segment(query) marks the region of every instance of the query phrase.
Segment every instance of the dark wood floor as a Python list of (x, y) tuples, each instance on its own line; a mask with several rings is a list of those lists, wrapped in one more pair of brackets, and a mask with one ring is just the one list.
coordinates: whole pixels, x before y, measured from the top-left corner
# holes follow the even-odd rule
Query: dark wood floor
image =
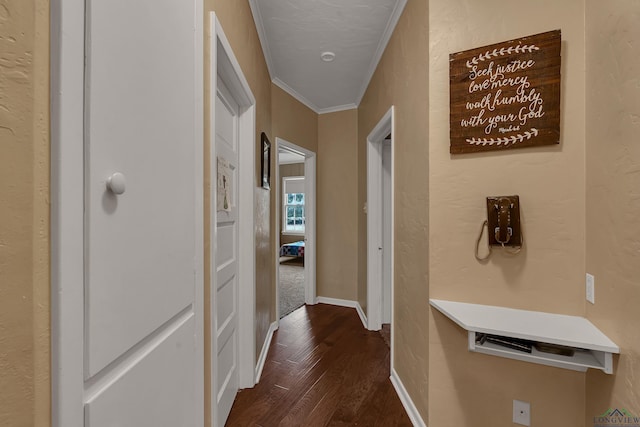
[(254, 388), (241, 391), (237, 396), (226, 426), (260, 426), (264, 427), (283, 426), (412, 426), (410, 421), (389, 379), (389, 349), (378, 332), (370, 332), (364, 329), (355, 309), (320, 304), (313, 306), (304, 306), (281, 320), (279, 329), (274, 335), (260, 382)]

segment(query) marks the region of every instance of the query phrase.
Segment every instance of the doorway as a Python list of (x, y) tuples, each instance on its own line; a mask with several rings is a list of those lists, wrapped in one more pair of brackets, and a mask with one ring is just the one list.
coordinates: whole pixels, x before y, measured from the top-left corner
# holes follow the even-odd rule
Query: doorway
[(392, 320), (393, 322), (393, 281), (394, 259), (394, 160), (394, 107), (392, 106), (367, 137), (367, 302), (367, 326), (369, 330), (380, 330), (384, 324), (389, 326), (391, 356), (392, 364), (394, 353)]
[(208, 261), (211, 267), (210, 298), (210, 351), (211, 389), (210, 404), (213, 427), (220, 427), (224, 425), (238, 389), (254, 387), (256, 380), (255, 305), (255, 241), (254, 230), (255, 144), (255, 99), (216, 16), (212, 11), (210, 15), (211, 39), (211, 68), (209, 77), (211, 106), (210, 159), (210, 229), (211, 257)]
[(276, 233), (276, 308), (277, 319), (281, 318), (303, 304), (315, 304), (316, 295), (315, 286), (315, 220), (316, 192), (315, 153), (280, 138), (276, 138), (275, 152), (279, 154), (275, 173), (276, 211), (275, 229)]

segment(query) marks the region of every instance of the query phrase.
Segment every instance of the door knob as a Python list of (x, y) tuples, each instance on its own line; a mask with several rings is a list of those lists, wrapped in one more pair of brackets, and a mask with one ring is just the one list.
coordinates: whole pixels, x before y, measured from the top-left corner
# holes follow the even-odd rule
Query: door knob
[(126, 182), (125, 177), (122, 173), (116, 172), (107, 178), (106, 185), (108, 190), (117, 195), (120, 195), (124, 193), (126, 188)]

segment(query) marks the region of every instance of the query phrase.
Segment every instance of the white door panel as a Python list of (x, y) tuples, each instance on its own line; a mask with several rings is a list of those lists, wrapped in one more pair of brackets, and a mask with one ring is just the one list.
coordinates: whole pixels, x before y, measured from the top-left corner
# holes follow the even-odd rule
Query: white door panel
[[(191, 371), (193, 360), (192, 353), (194, 320), (193, 316), (189, 316), (164, 340), (136, 363), (111, 385), (85, 405), (85, 426), (90, 427), (154, 427), (165, 426), (169, 427), (196, 426), (196, 414), (191, 410), (195, 397), (194, 392), (196, 384), (193, 376), (183, 374)], [(181, 400), (177, 405), (175, 399)]]
[(236, 150), (236, 142), (234, 137), (236, 133), (234, 126), (236, 122), (234, 118), (237, 113), (229, 109), (234, 107), (233, 106), (229, 106), (218, 97), (216, 101), (217, 102), (216, 117), (215, 119), (217, 142), (221, 144), (221, 149), (231, 150), (232, 152)]
[(224, 426), (238, 390), (237, 382), (237, 366), (236, 362), (237, 358), (236, 350), (237, 346), (237, 336), (236, 331), (231, 331), (234, 333), (223, 334), (219, 340), (221, 346), (220, 351), (217, 356), (218, 360), (218, 367), (220, 374), (215, 382), (217, 386), (218, 393), (217, 395), (219, 416), (218, 414), (218, 426)]
[(219, 222), (217, 228), (217, 237), (216, 242), (218, 250), (217, 255), (217, 259), (218, 265), (224, 265), (235, 260), (235, 241), (234, 237), (237, 233), (235, 222), (223, 223)]
[[(195, 233), (199, 226), (197, 207), (200, 197), (195, 170), (199, 170), (196, 148), (201, 142), (201, 134), (196, 126), (202, 113), (197, 104), (202, 95), (196, 88), (197, 59), (202, 53), (196, 40), (197, 1), (170, 0), (86, 0), (85, 134), (85, 220), (84, 349), (85, 425), (93, 427), (132, 426), (196, 426), (200, 422), (202, 379), (195, 366), (200, 359), (197, 350), (203, 337), (198, 335), (196, 308), (196, 278), (199, 237)], [(106, 179), (117, 171), (125, 176), (124, 193), (117, 195), (107, 189)]]
[[(194, 241), (195, 195), (193, 172), (194, 160), (194, 115), (193, 4), (179, 0), (147, 0), (132, 2), (128, 0), (91, 1), (87, 9), (86, 128), (86, 190), (86, 252), (87, 256), (86, 291), (87, 376), (94, 375), (158, 327), (192, 303), (194, 296)], [(122, 172), (126, 178), (126, 192), (118, 197), (106, 190), (105, 181), (113, 172)], [(171, 31), (166, 30), (167, 23), (171, 23)]]
[[(218, 325), (223, 325), (231, 320), (235, 314), (235, 309), (237, 301), (236, 296), (236, 289), (237, 285), (236, 276), (234, 275), (226, 281), (222, 282), (217, 291), (218, 298), (216, 302), (216, 319)], [(232, 304), (228, 304), (231, 300)]]
[(239, 211), (238, 200), (238, 119), (239, 109), (237, 104), (222, 81), (218, 78), (217, 83), (218, 89), (215, 101), (215, 154), (229, 166), (229, 209), (216, 211), (215, 242), (215, 290), (213, 303), (215, 308), (214, 319), (214, 359), (213, 380), (215, 401), (214, 416), (214, 427), (224, 426), (238, 390), (239, 379), (238, 372), (238, 218)]
[[(56, 427), (200, 427), (204, 424), (203, 279), (204, 228), (203, 117), (204, 0), (64, 0), (52, 3), (51, 36), (52, 180), (52, 317), (52, 381), (51, 424)], [(125, 180), (107, 191), (107, 179), (118, 171)]]

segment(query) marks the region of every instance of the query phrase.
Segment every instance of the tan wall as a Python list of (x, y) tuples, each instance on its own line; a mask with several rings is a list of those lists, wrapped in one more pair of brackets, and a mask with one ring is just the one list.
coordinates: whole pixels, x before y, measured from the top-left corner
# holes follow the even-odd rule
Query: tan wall
[[(256, 152), (260, 152), (260, 133), (265, 132), (272, 140), (271, 133), (271, 83), (249, 5), (247, 1), (225, 0), (205, 0), (205, 76), (209, 76), (210, 61), (209, 54), (209, 36), (211, 32), (209, 24), (209, 11), (215, 11), (256, 100)], [(261, 350), (269, 327), (273, 317), (274, 306), (273, 279), (273, 247), (270, 230), (271, 208), (270, 192), (257, 187), (260, 170), (259, 162), (256, 162), (255, 176), (256, 266), (256, 342), (257, 353)], [(210, 359), (210, 290), (209, 286), (211, 273), (208, 263), (205, 262), (205, 361)], [(209, 223), (206, 219), (210, 217), (209, 204), (209, 194), (211, 183), (207, 180), (205, 184), (205, 260), (210, 258)], [(209, 141), (210, 123), (205, 119), (205, 178), (209, 176), (211, 169), (209, 162), (210, 146)], [(210, 98), (209, 94), (210, 86), (207, 78), (205, 77), (205, 118), (209, 117)], [(205, 425), (211, 425), (210, 406), (205, 404)], [(209, 365), (205, 363), (205, 378), (207, 385), (210, 381), (211, 374)], [(205, 387), (205, 403), (210, 401), (210, 389)], [(272, 157), (272, 171), (275, 164)]]
[[(423, 417), (427, 421), (428, 351), (427, 345), (429, 332), (428, 303), (429, 292), (428, 263), (429, 256), (428, 235), (429, 140), (428, 87), (428, 5), (426, 0), (409, 0), (358, 110), (358, 242), (358, 302), (366, 307), (366, 216), (362, 210), (366, 197), (366, 138), (390, 107), (395, 104), (396, 123), (394, 139), (395, 189), (395, 256), (393, 333), (395, 344), (395, 368)], [(429, 425), (438, 426), (452, 425), (435, 423)]]
[[(471, 0), (431, 0), (429, 13), (426, 0), (410, 0), (357, 113), (357, 253), (357, 294), (345, 297), (366, 304), (366, 217), (361, 209), (366, 199), (366, 136), (390, 106), (396, 105), (396, 178), (395, 367), (428, 425), (509, 425), (512, 398), (531, 401), (535, 425), (591, 425), (593, 415), (615, 406), (640, 414), (637, 374), (640, 363), (637, 301), (639, 296), (636, 244), (638, 240), (637, 167), (638, 99), (638, 6), (635, 0), (608, 2), (587, 1), (587, 103), (584, 88), (584, 2), (577, 0), (509, 3), (505, 0), (488, 0), (479, 5)], [(0, 426), (50, 425), (49, 230), (48, 0), (5, 0), (0, 6), (0, 49), (6, 59), (0, 65), (0, 331), (0, 394)], [(452, 157), (448, 153), (448, 53), (557, 28), (563, 31), (562, 141), (561, 146)], [(438, 313), (427, 316), (429, 292), (435, 297), (577, 314), (583, 314), (585, 255), (587, 270), (596, 275), (596, 306), (587, 306), (587, 315), (623, 348), (613, 377), (592, 370), (586, 375), (466, 352), (466, 335)], [(270, 82), (247, 1), (206, 0), (206, 9), (217, 13), (257, 101), (256, 148), (262, 130), (273, 140), (278, 136), (320, 153), (328, 157), (335, 147), (318, 147), (318, 134), (324, 140), (323, 122), (331, 123), (333, 114), (321, 119)], [(471, 249), (483, 214), (484, 196), (501, 193), (521, 195), (526, 248), (516, 259), (496, 254), (487, 265), (476, 264)], [(272, 193), (256, 188), (257, 280), (257, 344), (260, 349), (274, 312), (273, 279)], [(585, 104), (587, 121), (586, 188), (584, 180)], [(447, 232), (455, 221), (457, 234)], [(509, 179), (503, 180), (506, 160)], [(328, 178), (319, 172), (319, 182)], [(207, 34), (209, 17), (204, 15)]]
[[(304, 168), (304, 163), (298, 163), (294, 164), (284, 164), (279, 166), (280, 179), (287, 177), (298, 176), (304, 176), (305, 173)], [(279, 245), (295, 242), (305, 238), (301, 235), (280, 234), (280, 238)], [(276, 196), (277, 202), (281, 207), (283, 204), (282, 183), (280, 183), (280, 192)], [(284, 213), (282, 207), (279, 212), (280, 214), (278, 220), (282, 225), (283, 219)]]
[[(585, 233), (584, 62), (584, 0), (514, 2), (506, 0), (430, 0), (430, 31), (430, 128), (429, 135), (430, 157), (430, 290), (432, 298), (436, 298), (578, 315), (584, 312)], [(562, 29), (561, 145), (479, 154), (450, 156), (449, 151), (449, 54), (464, 50), (555, 29)], [(429, 425), (510, 426), (513, 398), (531, 402), (533, 425), (581, 425), (583, 421), (585, 375), (576, 372), (511, 361), (466, 351), (466, 335), (441, 314), (432, 311), (430, 330), (430, 352)], [(474, 259), (474, 245), (482, 222), (486, 217), (485, 196), (520, 194), (525, 246), (518, 256), (508, 256), (497, 250), (486, 264)]]
[[(270, 142), (275, 143), (275, 137), (280, 138), (313, 152), (317, 153), (318, 149), (318, 115), (312, 110), (300, 102), (276, 85), (271, 83), (271, 92), (272, 130), (273, 137)], [(271, 216), (274, 220), (271, 225), (275, 231), (275, 221), (280, 219), (275, 217), (275, 204), (279, 199), (273, 190), (276, 186), (272, 182), (271, 201)], [(275, 269), (272, 272), (273, 277), (272, 281), (273, 285), (272, 294), (275, 296)], [(271, 242), (271, 248), (275, 247), (277, 235), (273, 234)], [(273, 320), (275, 320), (275, 297), (271, 315)], [(273, 264), (278, 253), (273, 252)], [(318, 234), (322, 231), (317, 227)], [(298, 237), (292, 241), (300, 240)]]
[(358, 215), (357, 196), (358, 174), (357, 149), (357, 109), (319, 115), (318, 126), (317, 187), (317, 296), (351, 300), (357, 300), (357, 254), (358, 246), (357, 225)]
[(318, 146), (318, 115), (312, 110), (294, 98), (275, 84), (271, 84), (272, 116), (273, 144), (276, 136), (313, 152), (317, 152)]
[(0, 281), (0, 425), (22, 427), (50, 425), (50, 362), (49, 219), (49, 0), (6, 0), (0, 3)]
[(640, 312), (637, 305), (640, 300), (640, 264), (638, 260), (640, 236), (640, 173), (640, 147), (638, 143), (640, 126), (640, 2), (633, 0), (622, 0), (611, 2), (588, 0), (586, 8), (587, 59), (586, 64), (587, 172), (586, 193), (587, 251), (586, 255), (587, 271), (595, 276), (595, 305), (587, 304), (587, 317), (621, 347), (621, 354), (615, 364), (615, 375), (606, 375), (599, 371), (589, 371), (587, 377), (585, 426), (593, 426), (593, 416), (602, 414), (609, 408), (623, 408), (636, 416), (640, 416)]

